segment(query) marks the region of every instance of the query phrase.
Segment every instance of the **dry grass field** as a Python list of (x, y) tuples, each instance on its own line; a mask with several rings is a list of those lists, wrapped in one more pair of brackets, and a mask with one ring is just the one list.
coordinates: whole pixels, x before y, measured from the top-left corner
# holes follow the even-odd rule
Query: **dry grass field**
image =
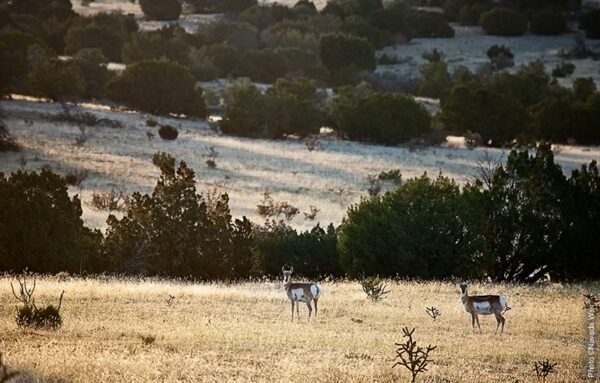
[[(358, 284), (353, 282), (322, 283), (325, 293), (319, 302), (319, 319), (308, 321), (306, 306), (300, 306), (301, 320), (290, 321), (290, 307), (279, 281), (232, 284), (196, 284), (157, 280), (38, 278), (36, 293), (38, 304), (55, 303), (62, 290), (66, 291), (62, 311), (64, 326), (56, 331), (18, 329), (14, 320), (15, 300), (10, 291), (10, 277), (0, 277), (0, 349), (10, 369), (23, 371), (20, 381), (111, 382), (251, 382), (410, 382), (406, 371), (394, 367), (395, 343), (402, 341), (402, 326), (417, 327), (414, 336), (419, 343), (437, 345), (429, 370), (416, 380), (422, 382), (536, 382), (533, 361), (547, 359), (557, 363), (556, 371), (547, 382), (579, 382), (584, 380), (585, 364), (586, 324), (582, 293), (599, 286), (564, 285), (527, 286), (474, 284), (470, 293), (502, 293), (513, 309), (506, 313), (507, 325), (504, 335), (494, 334), (495, 319), (482, 316), (483, 334), (471, 332), (469, 315), (463, 311), (457, 285), (449, 283), (388, 282), (391, 293), (381, 302), (368, 301)], [(432, 305), (443, 313), (435, 322), (424, 311)], [(166, 300), (169, 295), (175, 297), (170, 305)]]

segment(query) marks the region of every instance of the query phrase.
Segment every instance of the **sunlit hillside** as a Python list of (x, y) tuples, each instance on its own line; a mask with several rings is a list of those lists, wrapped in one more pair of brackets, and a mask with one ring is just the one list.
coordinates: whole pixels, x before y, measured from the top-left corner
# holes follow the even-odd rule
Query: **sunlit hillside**
[[(70, 192), (82, 196), (84, 217), (88, 226), (104, 228), (108, 212), (95, 210), (89, 205), (93, 192), (108, 192), (114, 187), (130, 194), (136, 191), (149, 193), (155, 186), (159, 171), (152, 163), (152, 155), (158, 151), (167, 152), (184, 161), (196, 171), (199, 193), (214, 190), (228, 193), (233, 214), (238, 217), (246, 216), (258, 223), (264, 220), (257, 213), (257, 207), (267, 191), (277, 201), (286, 201), (304, 212), (309, 212), (312, 205), (320, 210), (314, 221), (305, 219), (304, 214), (300, 214), (290, 222), (297, 228), (310, 228), (318, 222), (340, 224), (348, 206), (368, 196), (368, 176), (399, 168), (404, 179), (419, 176), (426, 172), (430, 175), (437, 175), (440, 171), (462, 183), (473, 179), (477, 174), (477, 162), (487, 157), (495, 161), (505, 161), (509, 150), (479, 148), (470, 150), (465, 148), (460, 141), (439, 147), (412, 148), (408, 146), (390, 147), (363, 144), (322, 137), (315, 151), (309, 151), (304, 141), (291, 139), (282, 141), (250, 139), (219, 135), (204, 121), (194, 120), (159, 118), (160, 123), (167, 123), (179, 128), (179, 137), (174, 141), (164, 141), (157, 135), (157, 129), (146, 126), (147, 115), (81, 108), (102, 117), (120, 121), (125, 127), (121, 129), (99, 126), (86, 129), (89, 139), (81, 146), (74, 145), (81, 132), (75, 124), (55, 123), (48, 121), (60, 112), (60, 105), (25, 101), (4, 101), (0, 104), (7, 114), (7, 122), (23, 150), (15, 153), (4, 153), (0, 171), (8, 174), (20, 168), (39, 170), (45, 165), (62, 174), (75, 169), (88, 169), (89, 175), (80, 187), (71, 187)], [(600, 158), (599, 147), (565, 146), (555, 146), (558, 161), (566, 174), (592, 160)], [(209, 168), (206, 163), (209, 146), (218, 152), (215, 169)], [(392, 185), (383, 186), (392, 189)]]

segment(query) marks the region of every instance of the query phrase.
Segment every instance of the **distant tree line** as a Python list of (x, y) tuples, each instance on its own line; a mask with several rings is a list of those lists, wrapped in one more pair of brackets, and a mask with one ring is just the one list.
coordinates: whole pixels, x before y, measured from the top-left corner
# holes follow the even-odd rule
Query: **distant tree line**
[(277, 275), (283, 264), (293, 265), (299, 274), (313, 278), (370, 275), (432, 279), (453, 278), (490, 278), (497, 281), (533, 282), (549, 275), (552, 279), (569, 281), (600, 278), (600, 268), (596, 240), (600, 234), (600, 176), (596, 162), (584, 165), (567, 177), (556, 163), (549, 144), (540, 144), (535, 153), (512, 150), (505, 165), (480, 167), (480, 178), (461, 187), (441, 174), (432, 179), (426, 175), (402, 182), (397, 189), (382, 196), (365, 199), (349, 208), (343, 223), (337, 228), (316, 226), (311, 230), (299, 233), (280, 220), (258, 225), (245, 218), (234, 219), (229, 210), (227, 194), (209, 195), (197, 193), (194, 173), (184, 162), (162, 161), (160, 177), (151, 195), (134, 193), (123, 217), (109, 216), (106, 234), (86, 228), (81, 219), (81, 203), (77, 196), (68, 198), (66, 180), (48, 170), (30, 173), (19, 171), (7, 177), (0, 175), (0, 271), (18, 272), (27, 268), (33, 272), (112, 273), (155, 275), (209, 280), (247, 278), (252, 276)]
[[(148, 113), (177, 114), (205, 118), (208, 112), (204, 92), (197, 82), (227, 77), (242, 77), (274, 85), (264, 94), (250, 84), (235, 85), (225, 93), (225, 112), (220, 127), (224, 133), (251, 137), (280, 138), (291, 134), (303, 136), (317, 132), (325, 124), (349, 139), (392, 145), (409, 141), (436, 142), (447, 133), (458, 134), (477, 133), (488, 146), (504, 146), (544, 139), (555, 142), (600, 143), (600, 131), (594, 127), (600, 112), (600, 98), (592, 79), (577, 79), (571, 90), (558, 86), (539, 64), (531, 64), (514, 73), (483, 71), (476, 75), (462, 67), (450, 74), (442, 56), (435, 58), (421, 67), (421, 79), (411, 92), (422, 96), (440, 98), (442, 111), (433, 120), (410, 98), (397, 93), (398, 87), (388, 89), (379, 74), (372, 73), (376, 67), (375, 50), (408, 38), (450, 36), (447, 23), (467, 7), (485, 6), (486, 12), (502, 14), (500, 18), (490, 23), (504, 28), (520, 18), (503, 11), (532, 13), (530, 25), (552, 23), (551, 15), (534, 16), (551, 8), (563, 13), (579, 7), (571, 1), (505, 1), (447, 0), (436, 5), (444, 5), (444, 15), (420, 11), (399, 0), (383, 6), (381, 0), (333, 0), (319, 11), (308, 1), (299, 1), (295, 6), (261, 5), (249, 0), (210, 1), (204, 0), (190, 1), (197, 11), (226, 12), (232, 20), (207, 24), (192, 34), (172, 24), (155, 31), (141, 31), (134, 17), (115, 13), (83, 17), (74, 13), (69, 0), (46, 2), (24, 0), (17, 2), (0, 1), (0, 94), (25, 93), (60, 101), (77, 101), (83, 99), (107, 99)], [(594, 35), (596, 15), (592, 12), (581, 17), (581, 24), (590, 26), (586, 31)], [(334, 85), (335, 97), (328, 103), (316, 89), (326, 85)], [(128, 67), (119, 75), (107, 69), (108, 62), (124, 62)], [(500, 69), (500, 60), (492, 62), (492, 69)], [(501, 51), (498, 58), (512, 60)]]

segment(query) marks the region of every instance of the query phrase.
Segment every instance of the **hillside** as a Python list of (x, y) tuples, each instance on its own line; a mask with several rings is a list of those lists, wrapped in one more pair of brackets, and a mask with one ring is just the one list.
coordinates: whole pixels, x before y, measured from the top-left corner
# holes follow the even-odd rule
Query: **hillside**
[[(348, 206), (368, 196), (368, 176), (399, 168), (404, 179), (419, 176), (426, 172), (433, 176), (440, 171), (462, 183), (476, 176), (477, 161), (488, 156), (495, 160), (504, 160), (508, 154), (508, 150), (479, 148), (471, 150), (464, 148), (460, 139), (454, 138), (442, 147), (412, 148), (407, 146), (387, 147), (336, 140), (326, 137), (319, 139), (320, 147), (310, 152), (303, 141), (291, 139), (279, 141), (241, 138), (218, 135), (205, 121), (180, 119), (159, 118), (160, 123), (167, 123), (179, 128), (180, 134), (176, 141), (165, 141), (159, 138), (156, 128), (146, 127), (147, 115), (112, 111), (92, 105), (80, 107), (101, 117), (113, 119), (123, 123), (124, 128), (95, 127), (86, 129), (91, 136), (82, 147), (75, 145), (75, 140), (81, 133), (76, 125), (48, 121), (50, 117), (60, 112), (59, 104), (22, 101), (2, 101), (0, 105), (7, 114), (7, 125), (24, 150), (17, 153), (3, 153), (0, 172), (10, 173), (22, 166), (22, 159), (26, 160), (25, 169), (38, 170), (45, 165), (50, 165), (54, 171), (65, 174), (72, 169), (88, 169), (89, 175), (80, 188), (71, 187), (70, 193), (82, 196), (85, 222), (92, 227), (104, 228), (108, 213), (94, 210), (89, 204), (93, 192), (108, 192), (114, 186), (130, 194), (136, 191), (150, 193), (155, 184), (160, 171), (152, 164), (152, 155), (158, 151), (169, 152), (179, 160), (184, 160), (197, 172), (198, 191), (203, 192), (215, 189), (229, 194), (232, 212), (236, 217), (246, 216), (256, 222), (263, 222), (255, 210), (266, 191), (277, 201), (286, 201), (307, 213), (312, 205), (320, 210), (315, 221), (306, 220), (301, 213), (291, 223), (294, 227), (308, 229), (318, 222), (340, 224)], [(558, 160), (566, 174), (586, 162), (600, 158), (600, 147), (555, 146)], [(213, 146), (217, 153), (216, 169), (210, 169), (206, 164), (207, 147)], [(147, 133), (155, 134), (150, 140)]]

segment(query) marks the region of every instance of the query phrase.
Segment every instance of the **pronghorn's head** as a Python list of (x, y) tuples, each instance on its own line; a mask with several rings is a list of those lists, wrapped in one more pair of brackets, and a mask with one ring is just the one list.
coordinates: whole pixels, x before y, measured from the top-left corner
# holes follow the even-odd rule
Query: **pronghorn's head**
[(293, 272), (293, 267), (290, 267), (290, 268), (286, 270), (285, 266), (282, 267), (283, 279), (283, 285), (287, 285), (291, 280), (291, 275)]
[(460, 286), (461, 292), (463, 295), (467, 294), (468, 287), (467, 283), (464, 283), (464, 282), (459, 285)]

